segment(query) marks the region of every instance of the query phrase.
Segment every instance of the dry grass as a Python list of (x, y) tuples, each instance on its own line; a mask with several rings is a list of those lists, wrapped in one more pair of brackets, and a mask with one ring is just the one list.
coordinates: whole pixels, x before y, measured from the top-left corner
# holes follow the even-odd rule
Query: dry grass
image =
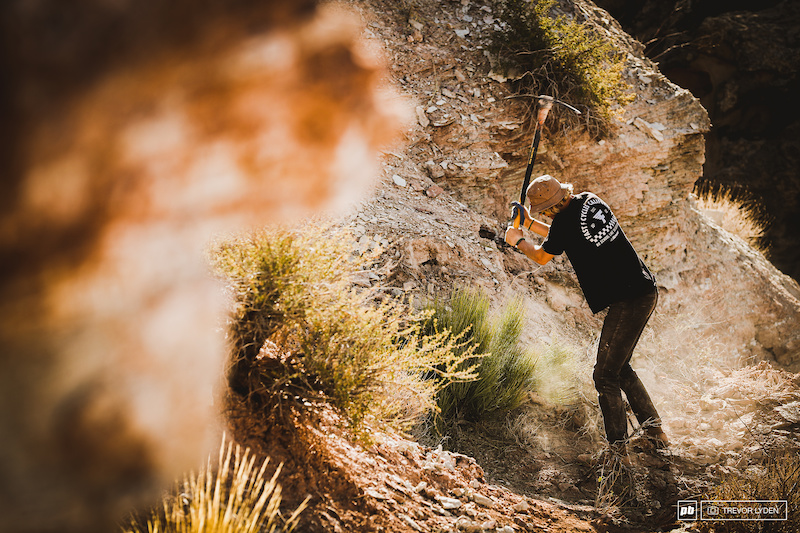
[(281, 488), (277, 481), (281, 470), (280, 466), (269, 480), (265, 476), (269, 458), (258, 466), (249, 451), (223, 439), (217, 465), (212, 467), (211, 462), (197, 474), (192, 473), (169, 495), (164, 498), (163, 509), (153, 512), (144, 525), (136, 522), (123, 529), (123, 533), (235, 533), (290, 532), (295, 528), (298, 519), (306, 504), (301, 504), (286, 520), (280, 515)]
[(736, 189), (720, 187), (715, 188), (706, 187), (696, 190), (698, 208), (715, 223), (728, 232), (739, 237), (755, 249), (764, 254), (768, 252), (764, 237), (765, 231), (769, 224), (769, 220), (763, 208), (752, 196), (745, 192)]
[(600, 510), (605, 511), (629, 505), (635, 496), (634, 492), (635, 482), (631, 468), (622, 463), (622, 457), (614, 454), (610, 449), (606, 449), (600, 461), (597, 480), (598, 486), (595, 498), (595, 506)]
[(704, 533), (793, 533), (797, 531), (796, 513), (800, 506), (800, 453), (796, 452), (768, 455), (759, 467), (742, 474), (728, 474), (708, 493), (704, 495), (703, 500), (724, 501), (787, 500), (789, 519), (785, 521), (759, 520), (726, 521), (714, 520), (704, 520), (698, 523), (699, 530)]

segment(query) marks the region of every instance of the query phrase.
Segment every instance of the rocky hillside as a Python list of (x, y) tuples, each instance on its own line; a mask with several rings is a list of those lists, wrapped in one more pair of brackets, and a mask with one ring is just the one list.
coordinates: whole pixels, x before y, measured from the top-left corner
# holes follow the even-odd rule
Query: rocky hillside
[[(528, 293), (531, 307), (546, 306), (531, 328), (531, 336), (550, 335), (548, 324), (593, 324), (569, 270), (562, 262), (538, 270), (498, 242), (508, 217), (508, 203), (518, 195), (531, 134), (526, 128), (523, 103), (491, 76), (492, 63), (486, 52), (488, 34), (496, 23), (491, 6), (469, 3), (434, 5), (417, 1), (411, 11), (379, 2), (374, 5), (358, 3), (366, 19), (368, 41), (384, 48), (396, 82), (416, 110), (416, 124), (406, 131), (406, 143), (385, 154), (381, 184), (374, 199), (365, 203), (351, 224), (362, 246), (381, 241), (387, 249), (387, 283), (423, 295), (460, 281), (496, 287), (496, 294)], [(695, 208), (690, 192), (702, 174), (705, 155), (704, 135), (711, 127), (705, 110), (689, 92), (669, 82), (641, 52), (642, 47), (625, 34), (607, 12), (581, 1), (563, 5), (563, 12), (593, 25), (628, 51), (627, 80), (636, 92), (636, 100), (625, 109), (611, 136), (598, 142), (576, 132), (545, 134), (535, 173), (548, 173), (574, 183), (576, 190), (591, 190), (608, 200), (634, 244), (657, 275), (662, 295), (660, 311), (664, 316), (686, 316), (697, 339), (714, 339), (729, 362), (768, 360), (793, 371), (800, 370), (800, 290), (794, 281), (780, 273), (759, 254), (719, 228)], [(382, 16), (372, 21), (376, 9)]]
[[(547, 172), (607, 198), (629, 236), (657, 275), (662, 296), (659, 307), (640, 344), (634, 363), (654, 396), (674, 445), (667, 455), (634, 453), (630, 499), (621, 506), (613, 506), (597, 485), (598, 414), (590, 384), (578, 402), (568, 405), (534, 394), (523, 408), (497, 421), (460, 425), (440, 443), (375, 432), (376, 444), (363, 449), (337, 433), (335, 416), (324, 409), (297, 408), (281, 418), (257, 423), (233, 409), (232, 426), (237, 439), (285, 463), (287, 502), (297, 502), (309, 492), (313, 497), (305, 524), (308, 531), (603, 531), (621, 527), (645, 532), (675, 527), (675, 501), (696, 497), (726, 474), (756, 471), (759, 459), (778, 450), (798, 450), (800, 383), (789, 371), (800, 370), (800, 288), (739, 239), (721, 229), (696, 208), (689, 192), (702, 174), (709, 120), (698, 100), (666, 79), (609, 15), (586, 1), (563, 2), (562, 12), (594, 26), (628, 52), (626, 76), (637, 97), (601, 142), (576, 132), (545, 132), (535, 173)], [(463, 285), (485, 287), (497, 303), (520, 296), (528, 313), (524, 338), (532, 345), (562, 344), (578, 355), (574, 374), (551, 380), (554, 389), (585, 386), (590, 380), (593, 351), (601, 320), (590, 313), (567, 261), (560, 258), (541, 268), (502, 243), (509, 201), (518, 195), (531, 133), (524, 119), (527, 102), (511, 94), (486, 52), (487, 37), (497, 24), (495, 4), (488, 2), (356, 0), (347, 3), (362, 16), (366, 44), (381, 50), (391, 67), (391, 84), (401, 90), (414, 117), (401, 143), (384, 151), (376, 190), (341, 224), (353, 233), (355, 253), (379, 250), (377, 262), (354, 278), (354, 283), (423, 303)]]
[[(600, 320), (589, 313), (568, 264), (560, 259), (540, 269), (501, 243), (510, 198), (516, 197), (531, 131), (524, 118), (528, 100), (511, 94), (486, 53), (485, 40), (498, 23), (494, 0), (343, 0), (344, 7), (316, 0), (119, 2), (41, 0), (0, 3), (4, 79), (0, 211), (0, 531), (107, 532), (135, 506), (150, 506), (176, 478), (200, 464), (217, 439), (217, 421), (226, 423), (236, 440), (286, 465), (281, 478), (287, 507), (312, 495), (300, 531), (607, 531), (620, 524), (642, 530), (673, 527), (675, 500), (700, 494), (727, 472), (766, 477), (762, 459), (798, 449), (797, 377), (776, 367), (797, 368), (797, 287), (739, 240), (716, 227), (694, 208), (688, 192), (700, 174), (708, 119), (698, 101), (663, 78), (608, 14), (583, 1), (561, 3), (565, 15), (588, 21), (628, 53), (627, 77), (638, 95), (602, 142), (571, 130), (546, 130), (537, 172), (547, 171), (606, 197), (659, 278), (663, 299), (634, 362), (655, 395), (674, 445), (668, 454), (635, 453), (624, 502), (598, 486), (599, 416), (589, 377)], [(281, 220), (304, 222), (327, 207), (355, 234), (354, 252), (379, 249), (372, 268), (355, 274), (353, 283), (423, 302), (463, 284), (486, 287), (495, 302), (518, 296), (528, 312), (524, 338), (533, 346), (564, 346), (573, 366), (548, 378), (518, 411), (478, 424), (457, 424), (439, 443), (423, 426), (415, 439), (374, 430), (371, 444), (356, 444), (341, 429), (335, 412), (317, 398), (284, 398), (278, 409), (246, 412), (231, 392), (224, 421), (209, 400), (222, 375), (226, 350), (221, 325), (227, 303), (204, 258), (213, 235)], [(410, 118), (397, 145), (373, 157), (398, 130), (403, 109)], [(346, 216), (340, 211), (357, 193), (365, 200)]]

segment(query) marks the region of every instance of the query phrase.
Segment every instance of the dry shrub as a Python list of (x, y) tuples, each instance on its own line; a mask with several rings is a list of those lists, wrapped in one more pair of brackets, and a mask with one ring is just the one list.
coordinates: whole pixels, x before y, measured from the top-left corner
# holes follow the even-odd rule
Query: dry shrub
[[(605, 130), (617, 107), (631, 102), (634, 98), (622, 76), (625, 58), (608, 38), (595, 32), (589, 27), (563, 15), (553, 16), (554, 0), (505, 0), (501, 5), (499, 17), (503, 28), (493, 36), (492, 49), (498, 55), (500, 64), (515, 80), (520, 90), (531, 90), (536, 94), (549, 94), (575, 105), (581, 105), (591, 111), (584, 118), (587, 126), (600, 132)], [(555, 112), (559, 116), (560, 110), (556, 106)]]
[(614, 455), (611, 450), (605, 450), (605, 456), (600, 459), (597, 471), (597, 493), (595, 497), (595, 507), (605, 512), (630, 505), (635, 498), (635, 482), (632, 470), (622, 462), (622, 458)]
[[(400, 300), (383, 296), (376, 302), (376, 292), (360, 290), (351, 283), (351, 276), (358, 266), (350, 262), (352, 245), (347, 235), (325, 230), (295, 232), (279, 229), (270, 229), (228, 240), (218, 246), (212, 254), (217, 270), (229, 279), (235, 296), (235, 308), (229, 325), (231, 356), (228, 378), (231, 389), (257, 405), (274, 404), (275, 400), (288, 395), (329, 401), (343, 411), (356, 433), (362, 433), (367, 418), (403, 427), (435, 407), (434, 397), (438, 389), (454, 379), (460, 380), (472, 378), (472, 367), (460, 363), (470, 354), (455, 353), (457, 341), (444, 334), (422, 334), (422, 316), (417, 316)], [(443, 380), (422, 379), (432, 373)]]

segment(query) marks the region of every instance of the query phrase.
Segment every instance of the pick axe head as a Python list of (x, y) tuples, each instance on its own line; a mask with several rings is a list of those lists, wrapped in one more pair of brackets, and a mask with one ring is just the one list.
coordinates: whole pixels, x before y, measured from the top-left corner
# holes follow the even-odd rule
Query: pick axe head
[(540, 127), (543, 125), (547, 117), (547, 116), (553, 105), (554, 100), (553, 97), (542, 95), (537, 98), (537, 104), (538, 108), (537, 115), (537, 121)]
[(553, 103), (557, 103), (568, 109), (578, 115), (582, 114), (580, 110), (564, 102), (547, 95), (541, 95), (537, 97), (539, 108), (538, 118), (540, 123), (542, 123), (542, 115), (546, 118), (547, 114), (552, 107)]

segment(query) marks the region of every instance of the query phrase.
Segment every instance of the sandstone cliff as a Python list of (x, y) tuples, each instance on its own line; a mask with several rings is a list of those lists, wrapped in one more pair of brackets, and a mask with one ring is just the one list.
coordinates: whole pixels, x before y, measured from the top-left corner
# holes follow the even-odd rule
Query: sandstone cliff
[(701, 185), (705, 187), (725, 187), (756, 199), (767, 210), (771, 223), (765, 234), (771, 260), (784, 272), (797, 279), (800, 275), (800, 255), (797, 237), (800, 233), (796, 215), (800, 204), (800, 175), (797, 171), (798, 131), (800, 124), (800, 105), (797, 100), (800, 65), (797, 34), (800, 15), (797, 2), (772, 0), (706, 1), (702, 2), (601, 0), (596, 3), (609, 10), (622, 24), (625, 29), (647, 45), (645, 54), (657, 61), (662, 72), (672, 80), (691, 91), (708, 110), (714, 126), (706, 136), (707, 158)]
[[(800, 370), (800, 292), (798, 285), (738, 239), (718, 227), (696, 209), (690, 194), (696, 181), (702, 177), (705, 149), (704, 137), (711, 127), (705, 108), (688, 91), (673, 84), (642, 53), (643, 47), (624, 33), (608, 13), (585, 1), (563, 3), (562, 11), (594, 26), (628, 52), (626, 78), (637, 99), (623, 110), (609, 137), (599, 141), (575, 132), (545, 131), (535, 174), (549, 173), (574, 184), (577, 190), (591, 190), (608, 200), (633, 243), (656, 273), (662, 292), (660, 314), (684, 319), (689, 332), (679, 353), (690, 358), (695, 355), (691, 346), (713, 341), (728, 364), (768, 359), (787, 369)], [(498, 292), (552, 286), (552, 291), (570, 293), (569, 304), (551, 306), (543, 323), (561, 323), (567, 307), (590, 332), (593, 321), (572, 279), (569, 267), (558, 262), (538, 270), (501, 244), (477, 238), (481, 224), (496, 237), (501, 236), (510, 201), (519, 195), (531, 132), (525, 130), (523, 101), (510, 97), (507, 87), (488, 76), (493, 64), (481, 49), (494, 21), (471, 16), (467, 3), (450, 18), (419, 7), (417, 17), (425, 22), (423, 33), (409, 24), (407, 41), (391, 52), (395, 76), (417, 105), (419, 123), (409, 133), (408, 147), (387, 157), (384, 167), (387, 183), (375, 203), (364, 207), (379, 227), (355, 226), (360, 237), (367, 231), (397, 236), (391, 243), (401, 251), (409, 272), (398, 276), (405, 282), (414, 277), (425, 291), (437, 279), (445, 286), (458, 281), (498, 286)], [(438, 42), (460, 39), (462, 54), (449, 57)], [(387, 217), (386, 213), (413, 208), (408, 229), (395, 222), (405, 216)], [(533, 307), (554, 299), (535, 289), (528, 293)], [(520, 272), (536, 270), (527, 288), (520, 287)], [(431, 180), (449, 194), (429, 199)], [(401, 191), (390, 177), (399, 176), (410, 184)], [(551, 334), (547, 327), (532, 324), (532, 332)], [(546, 277), (567, 281), (544, 284)], [(380, 228), (384, 219), (392, 227)]]

